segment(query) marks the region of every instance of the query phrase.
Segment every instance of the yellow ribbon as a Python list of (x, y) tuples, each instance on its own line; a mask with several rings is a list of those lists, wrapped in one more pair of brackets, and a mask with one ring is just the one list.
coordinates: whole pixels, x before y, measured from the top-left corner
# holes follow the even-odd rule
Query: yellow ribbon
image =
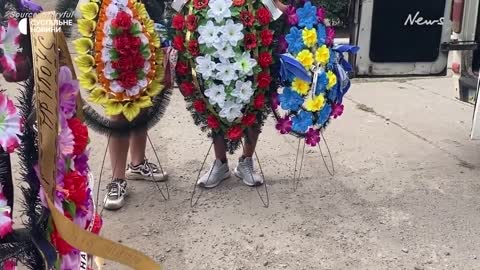
[[(55, 189), (57, 153), (57, 140), (59, 127), (58, 120), (58, 74), (61, 62), (71, 66), (67, 56), (68, 52), (64, 38), (60, 33), (53, 31), (34, 31), (40, 29), (33, 26), (38, 25), (53, 25), (56, 17), (55, 12), (37, 14), (30, 22), (31, 30), (35, 87), (38, 133), (39, 160), (40, 182), (46, 193), (46, 200), (54, 223), (62, 238), (73, 247), (93, 255), (114, 261), (138, 270), (161, 270), (160, 265), (140, 252), (86, 231), (82, 228), (65, 217), (62, 213), (58, 211), (53, 202)], [(59, 57), (59, 49), (62, 50), (63, 61)]]

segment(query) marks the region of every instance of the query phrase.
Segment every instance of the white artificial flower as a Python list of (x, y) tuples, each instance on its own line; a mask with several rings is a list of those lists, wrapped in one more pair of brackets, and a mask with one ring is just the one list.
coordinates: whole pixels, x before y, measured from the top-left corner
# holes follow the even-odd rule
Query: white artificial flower
[(219, 27), (218, 27), (214, 25), (213, 21), (209, 20), (206, 24), (198, 27), (198, 31), (200, 35), (198, 39), (199, 44), (205, 44), (210, 47), (212, 43), (218, 42), (219, 34)]
[(223, 118), (227, 119), (227, 121), (232, 122), (234, 121), (238, 118), (242, 116), (242, 111), (241, 113), (242, 108), (242, 104), (237, 103), (233, 100), (230, 99), (225, 102), (224, 106), (220, 112), (219, 111), (219, 116)]
[(144, 67), (143, 68), (143, 72), (144, 70), (145, 74), (148, 74), (151, 70), (152, 69), (151, 65), (149, 61), (145, 61)]
[(216, 69), (218, 72), (215, 79), (223, 81), (224, 84), (228, 85), (231, 81), (239, 79), (238, 78), (238, 76), (236, 72), (235, 66), (226, 59), (221, 59), (220, 63), (216, 64)]
[(113, 80), (114, 79), (112, 75), (116, 70), (112, 67), (112, 63), (110, 62), (106, 62), (105, 67), (103, 72), (104, 72), (105, 79), (106, 78), (110, 80)]
[(103, 48), (101, 51), (102, 57), (102, 61), (104, 62), (108, 62), (112, 61), (110, 53), (111, 49), (109, 48)]
[(127, 96), (135, 96), (139, 94), (141, 89), (141, 86), (137, 85), (136, 85), (131, 88), (126, 90), (125, 92)]
[(207, 55), (203, 56), (198, 56), (195, 60), (197, 65), (195, 69), (198, 73), (200, 73), (203, 79), (206, 80), (214, 76), (214, 73), (216, 65), (212, 60), (210, 55)]
[(222, 22), (225, 18), (229, 18), (231, 17), (231, 13), (230, 8), (232, 6), (233, 2), (232, 0), (213, 0), (208, 3), (210, 9), (209, 9), (207, 14), (209, 18), (214, 18), (218, 24), (219, 23)]
[(233, 46), (237, 46), (237, 43), (244, 38), (244, 35), (242, 31), (243, 29), (243, 25), (239, 23), (235, 24), (230, 18), (222, 28), (220, 32), (222, 33), (221, 37), (224, 42), (228, 42), (229, 44)]
[(235, 55), (235, 53), (232, 46), (229, 44), (225, 42), (217, 42), (213, 44), (213, 45), (216, 50), (214, 54), (216, 58), (226, 58), (224, 59), (233, 58)]
[(225, 88), (223, 85), (219, 85), (213, 84), (207, 89), (206, 89), (204, 93), (209, 99), (210, 104), (214, 105), (217, 104), (221, 109), (224, 106), (226, 97)]
[(115, 18), (119, 11), (119, 10), (118, 6), (113, 3), (111, 4), (107, 7), (106, 14), (107, 18)]
[(125, 90), (119, 83), (118, 81), (112, 81), (110, 85), (110, 90), (111, 90), (115, 93), (123, 93)]
[(234, 60), (236, 60), (236, 69), (239, 70), (241, 75), (245, 75), (249, 76), (253, 75), (253, 68), (257, 65), (257, 61), (251, 57), (250, 53), (249, 52), (245, 52)]
[(235, 85), (235, 89), (232, 91), (231, 95), (237, 98), (240, 102), (244, 103), (244, 104), (249, 102), (254, 93), (254, 89), (252, 87), (252, 83), (253, 82), (249, 81), (244, 82), (239, 80), (240, 81), (236, 81)]

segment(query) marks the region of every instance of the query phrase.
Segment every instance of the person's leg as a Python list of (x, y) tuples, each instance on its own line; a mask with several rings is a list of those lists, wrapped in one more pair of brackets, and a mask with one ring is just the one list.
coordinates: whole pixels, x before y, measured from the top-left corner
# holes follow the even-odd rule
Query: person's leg
[(131, 165), (137, 166), (143, 163), (145, 159), (145, 155), (147, 140), (147, 130), (145, 129), (137, 129), (139, 130), (134, 130), (131, 132), (130, 141), (130, 151)]
[(251, 157), (254, 155), (257, 143), (260, 133), (259, 129), (249, 128), (247, 132), (248, 132), (248, 138), (245, 142), (243, 150), (243, 153), (242, 158)]
[(223, 135), (218, 135), (213, 138), (215, 157), (216, 158), (213, 164), (206, 174), (201, 177), (198, 181), (197, 184), (202, 187), (207, 188), (213, 188), (217, 186), (224, 180), (230, 177), (230, 171), (228, 166), (228, 162), (226, 154), (226, 144)]
[(235, 175), (243, 180), (244, 183), (249, 186), (257, 186), (263, 184), (263, 178), (259, 174), (254, 171), (254, 167), (253, 156), (254, 155), (260, 131), (259, 129), (250, 128), (247, 132), (248, 137), (245, 141), (242, 158), (240, 158), (237, 166), (234, 171)]

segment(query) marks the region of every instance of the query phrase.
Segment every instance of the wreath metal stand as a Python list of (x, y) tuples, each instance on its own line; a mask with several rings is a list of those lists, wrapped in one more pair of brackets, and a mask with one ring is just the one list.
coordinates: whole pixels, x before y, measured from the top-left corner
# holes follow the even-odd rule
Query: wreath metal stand
[[(305, 138), (299, 138), (298, 141), (297, 151), (295, 161), (294, 172), (293, 177), (294, 191), (297, 191), (299, 183), (300, 183), (303, 166), (304, 159), (305, 155), (305, 147), (306, 143), (304, 141), (302, 149), (302, 153), (300, 159), (300, 164), (298, 164), (300, 152), (301, 144), (301, 140)], [(320, 132), (321, 140), (325, 146), (330, 160), (331, 169), (327, 164), (322, 148), (321, 143), (318, 144), (318, 146), (324, 165), (328, 172), (332, 178), (335, 174), (335, 169), (332, 155), (329, 147), (327, 142), (324, 137), (323, 132)]]
[[(191, 207), (195, 207), (197, 204), (203, 193), (204, 189), (200, 189), (197, 193), (197, 183), (200, 178), (201, 174), (203, 170), (207, 159), (212, 149), (214, 144), (212, 143), (209, 148), (205, 156), (201, 166), (198, 172), (197, 177), (193, 185), (193, 190), (191, 196), (190, 203)], [(269, 207), (270, 202), (267, 184), (263, 170), (259, 159), (256, 151), (254, 151), (255, 157), (258, 164), (261, 175), (263, 180), (263, 184), (265, 191), (265, 200), (260, 191), (261, 186), (255, 186), (257, 193), (265, 208)], [(207, 183), (209, 182), (212, 170), (210, 171), (207, 179)], [(251, 173), (253, 179), (253, 170)], [(242, 146), (243, 148), (243, 141)]]

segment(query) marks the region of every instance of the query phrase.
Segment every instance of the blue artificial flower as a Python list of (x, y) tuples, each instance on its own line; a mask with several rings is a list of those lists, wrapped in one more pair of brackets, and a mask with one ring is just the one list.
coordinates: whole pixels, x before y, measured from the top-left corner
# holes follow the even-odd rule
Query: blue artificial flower
[(295, 90), (294, 92), (291, 88), (287, 87), (288, 88), (284, 88), (283, 93), (279, 95), (279, 99), (281, 106), (282, 109), (285, 110), (294, 111), (298, 111), (301, 105), (303, 104), (304, 100), (301, 95), (299, 95)]
[(329, 63), (327, 65), (327, 69), (330, 70), (334, 70), (336, 69), (337, 59), (337, 55), (335, 51), (331, 48), (330, 49), (330, 56)]
[(330, 89), (328, 95), (328, 99), (332, 101), (333, 102), (337, 102), (337, 100), (339, 96), (339, 84), (337, 83), (334, 87)]
[(317, 37), (318, 47), (322, 47), (321, 46), (326, 44), (326, 28), (324, 24), (318, 24), (317, 27)]
[(322, 93), (325, 93), (328, 82), (328, 78), (327, 77), (326, 72), (321, 72), (318, 77), (317, 79), (317, 83), (315, 93), (317, 96)]
[(304, 45), (302, 36), (302, 32), (297, 28), (293, 26), (290, 30), (290, 33), (286, 35), (285, 39), (287, 40), (288, 46), (288, 51), (294, 54), (298, 53), (303, 49)]
[(297, 9), (297, 16), (299, 19), (299, 26), (302, 27), (306, 27), (309, 29), (313, 28), (314, 24), (318, 23), (317, 22), (317, 18), (316, 13), (317, 13), (317, 9), (314, 5), (313, 7), (310, 1), (306, 2), (303, 8), (301, 8)]
[(292, 122), (293, 120), (292, 130), (293, 130), (300, 133), (305, 133), (309, 127), (313, 124), (313, 114), (309, 112), (304, 111), (300, 111), (297, 116), (293, 117)]
[(332, 108), (330, 104), (326, 104), (320, 112), (318, 118), (317, 123), (319, 126), (323, 126), (327, 121), (330, 117), (332, 110)]

